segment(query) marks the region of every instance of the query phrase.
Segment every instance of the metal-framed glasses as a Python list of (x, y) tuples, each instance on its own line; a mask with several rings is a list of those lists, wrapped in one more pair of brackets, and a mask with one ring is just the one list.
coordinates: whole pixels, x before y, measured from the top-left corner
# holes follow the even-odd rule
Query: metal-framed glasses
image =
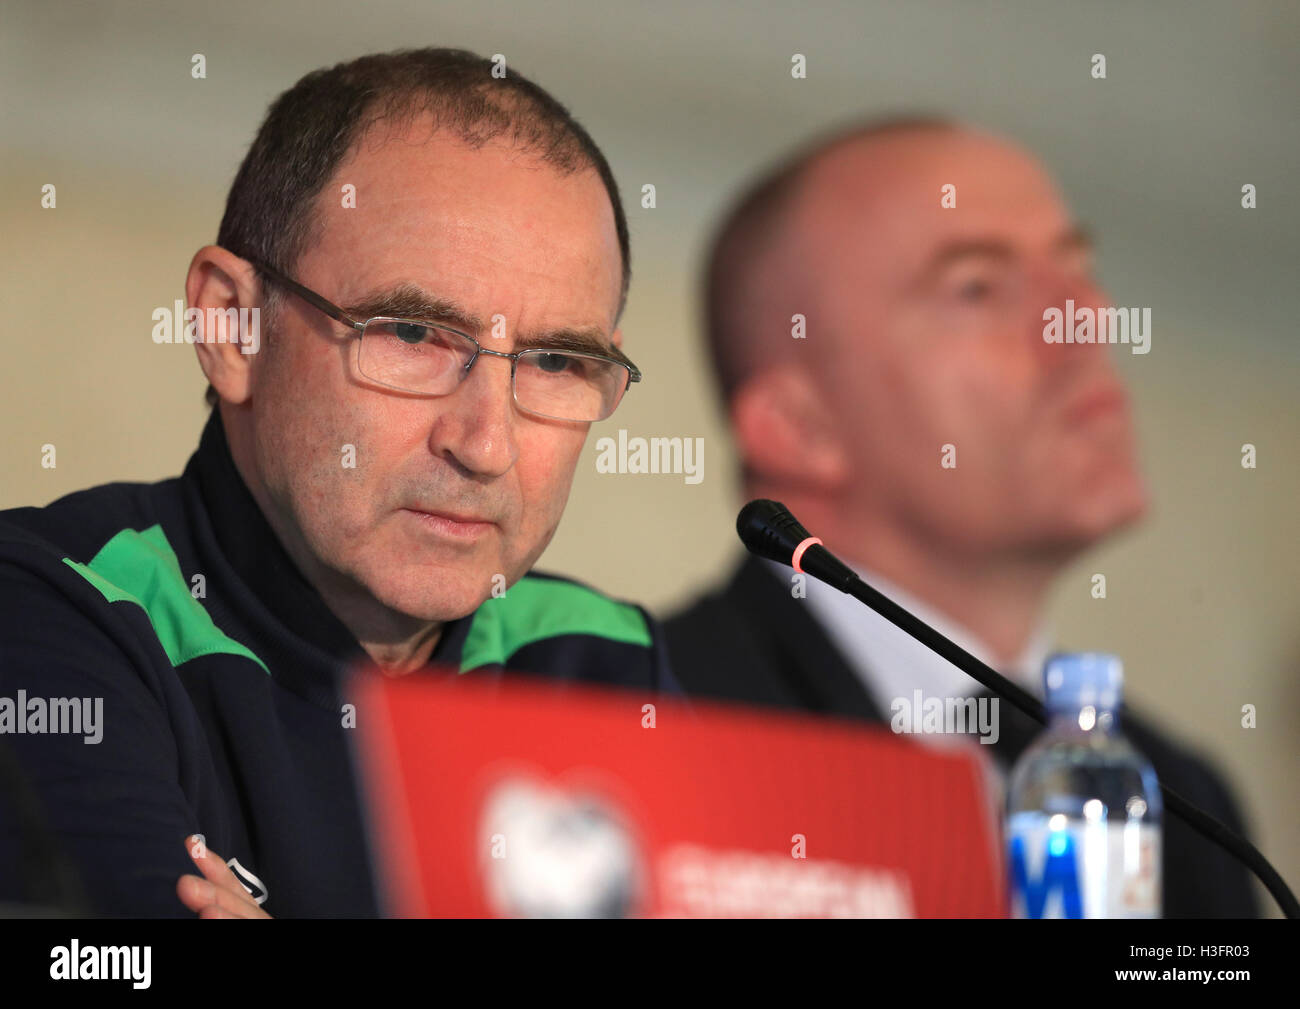
[(530, 348), (510, 353), (486, 349), (471, 335), (430, 320), (377, 316), (362, 321), (262, 261), (247, 259), (259, 271), (333, 319), (353, 329), (358, 337), (357, 368), (368, 381), (397, 391), (419, 395), (438, 396), (453, 392), (482, 354), (510, 359), (512, 396), (519, 409), (545, 418), (578, 422), (595, 422), (609, 418), (632, 383), (641, 381), (641, 371), (613, 345), (604, 353), (562, 349)]

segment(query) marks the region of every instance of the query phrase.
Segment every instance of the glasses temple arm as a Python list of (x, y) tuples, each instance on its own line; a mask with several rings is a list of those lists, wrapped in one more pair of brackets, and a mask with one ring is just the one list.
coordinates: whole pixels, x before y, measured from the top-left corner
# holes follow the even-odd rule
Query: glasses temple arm
[(611, 344), (609, 348), (609, 355), (628, 369), (629, 373), (629, 383), (642, 381), (642, 374), (635, 364), (615, 345)]
[(334, 319), (359, 331), (364, 330), (364, 324), (352, 318), (340, 308), (298, 283), (285, 276), (272, 267), (256, 259), (247, 259), (256, 269), (290, 290), (304, 300)]

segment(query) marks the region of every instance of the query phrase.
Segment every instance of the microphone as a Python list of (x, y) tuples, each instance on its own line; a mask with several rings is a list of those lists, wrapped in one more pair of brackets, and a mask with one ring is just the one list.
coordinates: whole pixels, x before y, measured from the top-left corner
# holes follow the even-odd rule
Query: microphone
[(821, 539), (811, 536), (782, 503), (759, 499), (750, 502), (740, 512), (737, 519), (737, 533), (750, 552), (770, 560), (789, 565), (797, 550), (802, 554), (795, 563), (796, 570), (804, 571), (844, 592), (849, 592), (853, 582), (859, 581), (855, 573), (821, 545)]
[(803, 527), (782, 503), (758, 498), (742, 507), (737, 519), (737, 531), (742, 542), (752, 552), (767, 559), (794, 567), (796, 571), (809, 574), (858, 599), (1041, 724), (1047, 724), (1046, 708), (1036, 697), (989, 667), (860, 579), (854, 571), (840, 561)]
[[(746, 504), (737, 516), (737, 533), (748, 550), (758, 556), (791, 566), (857, 599), (1039, 723), (1047, 725), (1046, 707), (1036, 698), (860, 579), (855, 572), (826, 549), (819, 538), (811, 536), (782, 503), (759, 498)], [(1161, 782), (1164, 807), (1247, 866), (1266, 887), (1289, 919), (1300, 918), (1300, 905), (1280, 875), (1251, 843), (1239, 836)]]

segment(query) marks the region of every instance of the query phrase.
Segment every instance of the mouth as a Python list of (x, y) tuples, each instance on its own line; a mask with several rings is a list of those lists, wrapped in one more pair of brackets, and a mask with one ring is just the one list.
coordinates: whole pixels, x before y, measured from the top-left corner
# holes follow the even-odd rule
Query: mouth
[(1064, 411), (1064, 419), (1071, 424), (1080, 424), (1121, 412), (1127, 409), (1128, 398), (1122, 387), (1108, 383), (1091, 390), (1071, 401)]
[(480, 517), (449, 512), (406, 508), (401, 510), (411, 515), (426, 531), (443, 537), (464, 540), (473, 540), (483, 535), (495, 526), (494, 522)]

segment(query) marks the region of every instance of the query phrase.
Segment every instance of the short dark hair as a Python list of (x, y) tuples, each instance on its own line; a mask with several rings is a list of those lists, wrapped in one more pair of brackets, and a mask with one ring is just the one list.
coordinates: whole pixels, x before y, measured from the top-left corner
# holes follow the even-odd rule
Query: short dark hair
[[(446, 129), (476, 149), (501, 136), (565, 175), (594, 167), (604, 184), (612, 206), (623, 266), (618, 315), (623, 313), (630, 281), (630, 243), (627, 223), (617, 186), (606, 158), (584, 128), (550, 94), (510, 67), (503, 77), (492, 76), (498, 63), (463, 49), (421, 48), (373, 54), (307, 74), (273, 102), (231, 185), (216, 243), (243, 258), (258, 258), (291, 276), (298, 259), (317, 237), (318, 220), (311, 213), (318, 195), (351, 149), (380, 121), (394, 128), (425, 114), (433, 117), (435, 129)], [(276, 292), (271, 288), (263, 306), (264, 327), (274, 315)], [(209, 384), (206, 400), (214, 405), (218, 396)]]

